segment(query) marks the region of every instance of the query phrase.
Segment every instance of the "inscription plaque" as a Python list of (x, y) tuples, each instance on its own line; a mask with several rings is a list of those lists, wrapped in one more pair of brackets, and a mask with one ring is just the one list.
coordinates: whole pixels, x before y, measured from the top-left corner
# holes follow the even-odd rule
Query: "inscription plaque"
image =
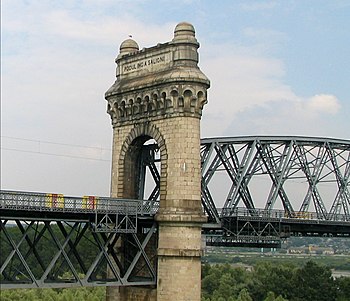
[(122, 64), (120, 67), (120, 72), (122, 75), (126, 75), (135, 72), (154, 72), (159, 71), (163, 69), (166, 69), (171, 61), (171, 53), (167, 52), (169, 53), (163, 53), (140, 59)]

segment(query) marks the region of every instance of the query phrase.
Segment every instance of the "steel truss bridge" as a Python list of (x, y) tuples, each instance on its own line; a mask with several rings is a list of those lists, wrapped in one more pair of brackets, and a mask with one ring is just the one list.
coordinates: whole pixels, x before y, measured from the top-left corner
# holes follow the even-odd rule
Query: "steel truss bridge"
[[(202, 204), (209, 221), (203, 226), (203, 239), (208, 246), (223, 246), (279, 247), (282, 240), (291, 236), (319, 236), (350, 237), (350, 141), (346, 140), (303, 137), (263, 137), (212, 138), (201, 140), (202, 188)], [(144, 145), (140, 156), (138, 198), (134, 200), (126, 200), (88, 196), (79, 198), (53, 194), (6, 191), (0, 191), (1, 225), (0, 283), (2, 288), (145, 285), (156, 284), (157, 223), (153, 220), (159, 206), (159, 195), (160, 179), (158, 146)], [(50, 250), (44, 249), (48, 240), (51, 246)], [(82, 249), (90, 251), (82, 257)]]

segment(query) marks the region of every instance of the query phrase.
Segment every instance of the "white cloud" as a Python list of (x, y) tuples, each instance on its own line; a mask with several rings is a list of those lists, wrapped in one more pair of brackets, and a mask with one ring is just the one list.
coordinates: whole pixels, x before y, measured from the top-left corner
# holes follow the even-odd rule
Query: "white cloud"
[[(48, 31), (59, 36), (77, 40), (88, 40), (109, 45), (117, 41), (122, 41), (128, 38), (128, 35), (132, 35), (134, 39), (138, 42), (140, 47), (144, 47), (143, 43), (147, 45), (155, 43), (153, 41), (162, 41), (166, 42), (169, 37), (169, 34), (176, 24), (172, 23), (165, 23), (160, 26), (156, 24), (147, 24), (147, 31), (144, 30), (145, 24), (133, 16), (127, 15), (123, 15), (118, 18), (108, 17), (87, 21), (79, 19), (65, 11), (54, 11), (45, 17), (45, 22), (48, 26)], [(152, 31), (152, 35), (148, 34)]]
[(339, 110), (340, 108), (340, 103), (336, 96), (332, 95), (324, 94), (320, 94), (312, 97), (307, 100), (307, 107), (311, 110), (317, 112), (335, 115)]
[[(105, 4), (88, 0), (79, 5), (73, 5), (71, 1), (58, 2), (51, 6), (47, 3), (43, 2), (30, 2), (26, 4), (19, 1), (5, 1), (3, 18), (2, 23), (2, 30), (13, 37), (13, 34), (24, 33), (27, 41), (40, 37), (45, 39), (42, 43), (51, 43), (52, 40), (68, 39), (60, 46), (65, 47), (69, 47), (69, 40), (74, 41), (85, 41), (99, 45), (110, 45), (116, 43), (120, 43), (131, 34), (139, 44), (141, 48), (151, 46), (157, 42), (165, 42), (169, 40), (169, 36), (176, 25), (174, 22), (163, 22), (161, 25), (154, 22), (146, 24), (134, 13), (138, 8), (139, 1), (115, 1), (105, 0)], [(117, 17), (112, 13), (107, 15), (108, 6), (111, 13), (114, 10), (119, 9)]]
[[(241, 49), (230, 49), (227, 47), (221, 47), (225, 49), (226, 56), (209, 57), (202, 61), (203, 70), (211, 80), (211, 87), (209, 91), (209, 102), (204, 112), (203, 135), (208, 136), (222, 135), (232, 121), (237, 115), (246, 110), (252, 109), (258, 106), (262, 106), (267, 103), (289, 100), (296, 100), (297, 98), (289, 86), (284, 84), (282, 80), (285, 73), (283, 62), (279, 60), (251, 54)], [(220, 123), (216, 122), (220, 119)]]
[(225, 49), (225, 52), (218, 52), (216, 48), (211, 49), (210, 54), (203, 58), (201, 65), (204, 72), (211, 80), (211, 87), (209, 91), (208, 103), (203, 113), (202, 136), (207, 137), (225, 135), (255, 135), (262, 134), (275, 135), (294, 134), (310, 136), (314, 135), (327, 136), (329, 125), (326, 125), (325, 116), (332, 116), (339, 112), (340, 102), (335, 95), (321, 94), (310, 97), (306, 97), (296, 94), (291, 86), (285, 84), (285, 68), (282, 60), (268, 57), (262, 54), (258, 55), (253, 51), (247, 51), (243, 48), (233, 48), (227, 45), (221, 45), (221, 49)]

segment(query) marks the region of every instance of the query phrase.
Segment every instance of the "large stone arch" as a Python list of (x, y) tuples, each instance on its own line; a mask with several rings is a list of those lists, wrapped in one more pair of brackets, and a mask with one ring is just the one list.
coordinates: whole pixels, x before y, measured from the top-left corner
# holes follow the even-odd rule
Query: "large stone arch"
[[(160, 131), (156, 125), (149, 123), (143, 123), (135, 126), (129, 133), (123, 143), (121, 149), (118, 161), (118, 172), (124, 176), (118, 178), (118, 187), (120, 187), (118, 194), (119, 197), (128, 198), (136, 198), (137, 184), (138, 175), (137, 172), (137, 164), (139, 164), (139, 157), (142, 147), (147, 140), (154, 139), (156, 142), (160, 151), (161, 165), (161, 186), (164, 182), (167, 164), (166, 162), (167, 156), (167, 150), (165, 141)], [(165, 195), (161, 195), (161, 199), (165, 199)], [(165, 193), (164, 188), (161, 192)]]

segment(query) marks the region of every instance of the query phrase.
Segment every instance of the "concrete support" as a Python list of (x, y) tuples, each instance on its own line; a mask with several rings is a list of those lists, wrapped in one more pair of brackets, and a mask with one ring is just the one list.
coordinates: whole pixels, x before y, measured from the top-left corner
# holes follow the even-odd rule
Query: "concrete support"
[(159, 224), (158, 265), (157, 300), (200, 300), (201, 259), (201, 226), (205, 221), (201, 207), (201, 193), (200, 152), (199, 148), (200, 144), (199, 118), (178, 117), (170, 120), (164, 129), (168, 156), (167, 164), (166, 195), (160, 206), (159, 213), (156, 218)]

